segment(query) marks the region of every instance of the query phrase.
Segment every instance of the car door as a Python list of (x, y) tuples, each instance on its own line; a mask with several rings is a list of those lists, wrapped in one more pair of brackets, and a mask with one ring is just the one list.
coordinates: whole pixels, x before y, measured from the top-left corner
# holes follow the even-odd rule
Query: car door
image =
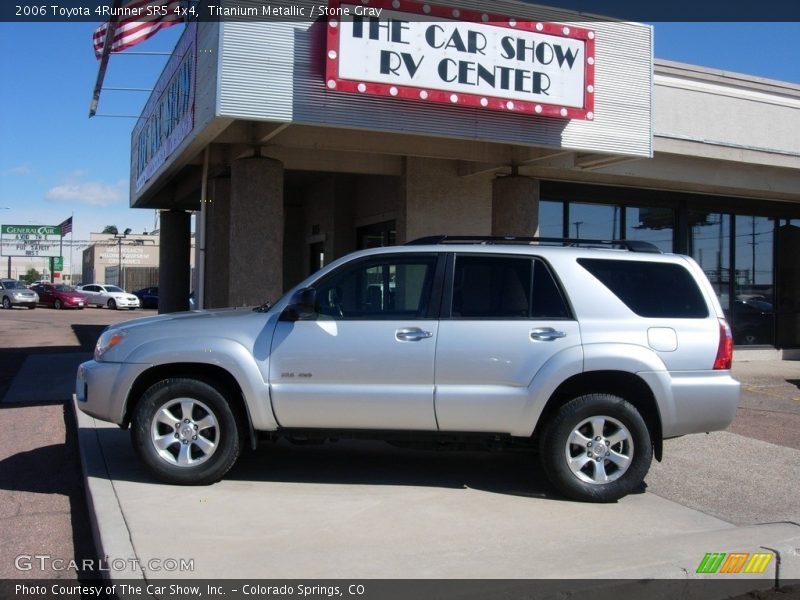
[(49, 285), (41, 285), (35, 288), (40, 298), (40, 303), (47, 305), (53, 305), (55, 300), (54, 289)]
[(515, 432), (531, 400), (529, 387), (535, 375), (555, 355), (581, 343), (578, 323), (572, 317), (564, 296), (546, 264), (530, 256), (489, 254), (457, 254), (450, 257), (436, 355), (436, 414), (440, 429), (450, 431)]
[(85, 301), (87, 305), (94, 305), (98, 302), (96, 301), (98, 286), (89, 284), (81, 287), (80, 292), (84, 295), (86, 299)]
[(436, 430), (433, 402), (434, 362), (441, 291), (440, 281), (444, 266), (436, 253), (378, 254), (352, 261), (324, 276), (314, 285), (318, 310), (309, 320), (279, 320), (272, 341), (269, 372), (271, 397), (275, 415), (281, 427), (371, 429)]
[(92, 286), (95, 288), (94, 301), (97, 305), (101, 307), (106, 305), (111, 297), (110, 294), (104, 286), (100, 285), (95, 285), (97, 286)]

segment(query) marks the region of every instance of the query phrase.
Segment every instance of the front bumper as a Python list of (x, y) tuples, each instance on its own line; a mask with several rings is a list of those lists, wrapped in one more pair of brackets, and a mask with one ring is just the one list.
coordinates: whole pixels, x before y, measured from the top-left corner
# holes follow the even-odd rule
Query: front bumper
[(148, 364), (99, 362), (92, 360), (80, 364), (77, 372), (75, 390), (75, 398), (80, 409), (84, 412), (96, 418), (118, 424), (122, 424), (124, 420), (128, 396), (133, 384), (140, 374), (152, 366)]
[(10, 299), (12, 306), (36, 306), (38, 302), (38, 297), (27, 296), (15, 297), (12, 296)]
[(134, 297), (133, 299), (125, 298), (115, 298), (116, 305), (121, 308), (138, 308), (140, 305), (139, 299)]

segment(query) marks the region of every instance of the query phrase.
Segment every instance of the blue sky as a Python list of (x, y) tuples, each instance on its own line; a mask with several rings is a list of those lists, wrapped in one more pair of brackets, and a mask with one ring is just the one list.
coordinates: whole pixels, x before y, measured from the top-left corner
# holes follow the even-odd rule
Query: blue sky
[[(140, 232), (154, 227), (154, 211), (129, 209), (130, 135), (136, 119), (87, 116), (98, 64), (92, 51), (91, 38), (96, 23), (0, 23), (0, 161), (0, 223), (57, 224), (74, 213), (74, 240), (88, 239), (88, 234), (110, 224)], [(800, 84), (796, 44), (800, 36), (800, 23), (655, 23), (655, 57), (746, 73)], [(166, 57), (116, 55), (111, 58), (105, 86), (152, 88)], [(98, 114), (138, 115), (148, 95), (143, 93), (105, 91), (101, 98)], [(171, 51), (183, 26), (177, 26), (165, 30), (132, 50), (140, 52)]]

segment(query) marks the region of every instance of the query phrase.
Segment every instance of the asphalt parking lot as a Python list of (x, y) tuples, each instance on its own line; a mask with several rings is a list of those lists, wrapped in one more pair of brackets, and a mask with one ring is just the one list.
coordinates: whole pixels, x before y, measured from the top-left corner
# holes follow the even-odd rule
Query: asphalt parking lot
[[(655, 539), (663, 550), (664, 560), (631, 569), (619, 576), (677, 576), (683, 555), (715, 544), (745, 546), (764, 537), (786, 537), (794, 525), (764, 526), (758, 524), (800, 520), (800, 501), (795, 491), (800, 477), (800, 392), (800, 362), (735, 363), (734, 372), (744, 383), (743, 407), (730, 431), (671, 440), (665, 443), (665, 462), (653, 465), (645, 490), (613, 505), (595, 506), (564, 501), (547, 485), (531, 455), (403, 451), (381, 444), (354, 442), (322, 446), (267, 445), (245, 456), (222, 483), (204, 488), (175, 488), (152, 483), (133, 458), (126, 432), (84, 418), (76, 429), (60, 371), (47, 365), (81, 360), (106, 324), (155, 311), (62, 310), (0, 311), (0, 390), (0, 519), (4, 533), (0, 542), (0, 577), (81, 577), (81, 572), (32, 570), (20, 572), (13, 562), (20, 553), (82, 558), (95, 555), (77, 451), (79, 435), (93, 439), (107, 459), (88, 466), (90, 478), (104, 485), (124, 516), (131, 551), (142, 557), (194, 556), (207, 577), (498, 577), (611, 576), (614, 565), (633, 565)], [(189, 517), (197, 521), (196, 539), (162, 535), (172, 520)], [(608, 562), (600, 550), (610, 539), (620, 551)], [(267, 546), (285, 549), (266, 562), (260, 550)], [(232, 557), (219, 562), (221, 547)], [(770, 418), (782, 426), (769, 428)]]
[[(59, 311), (41, 307), (32, 311), (22, 308), (0, 311), (0, 398), (5, 399), (13, 384), (30, 393), (31, 402), (13, 403), (0, 402), (0, 531), (0, 578), (57, 578), (76, 579), (82, 573), (70, 570), (38, 569), (18, 570), (14, 559), (21, 554), (51, 556), (81, 561), (96, 556), (91, 530), (78, 452), (77, 433), (71, 408), (68, 403), (70, 382), (54, 378), (51, 368), (53, 356), (74, 355), (73, 364), (89, 355), (97, 338), (106, 325), (135, 317), (156, 314), (154, 310), (118, 311), (91, 308)], [(42, 365), (24, 377), (19, 377), (26, 363)]]

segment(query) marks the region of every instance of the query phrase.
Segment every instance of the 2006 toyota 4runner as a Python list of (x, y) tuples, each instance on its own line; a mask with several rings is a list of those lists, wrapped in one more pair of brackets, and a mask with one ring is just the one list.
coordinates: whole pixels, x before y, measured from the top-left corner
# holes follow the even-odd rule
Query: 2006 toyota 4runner
[(270, 307), (176, 313), (111, 325), (99, 338), (94, 359), (80, 365), (76, 385), (77, 403), (86, 414), (130, 428), (135, 451), (154, 476), (172, 484), (211, 484), (225, 475), (246, 445), (255, 446), (259, 438), (322, 439), (356, 436), (399, 442), (443, 440), (507, 446), (528, 445), (537, 450), (547, 476), (561, 493), (576, 500), (614, 501), (641, 485), (654, 455), (660, 461), (662, 439), (725, 428), (734, 418), (741, 390), (730, 374), (733, 341), (717, 297), (699, 266), (688, 256), (663, 254), (645, 243), (625, 242), (546, 245), (547, 239), (436, 237), (401, 246), (360, 251), (337, 260), (301, 283)]

